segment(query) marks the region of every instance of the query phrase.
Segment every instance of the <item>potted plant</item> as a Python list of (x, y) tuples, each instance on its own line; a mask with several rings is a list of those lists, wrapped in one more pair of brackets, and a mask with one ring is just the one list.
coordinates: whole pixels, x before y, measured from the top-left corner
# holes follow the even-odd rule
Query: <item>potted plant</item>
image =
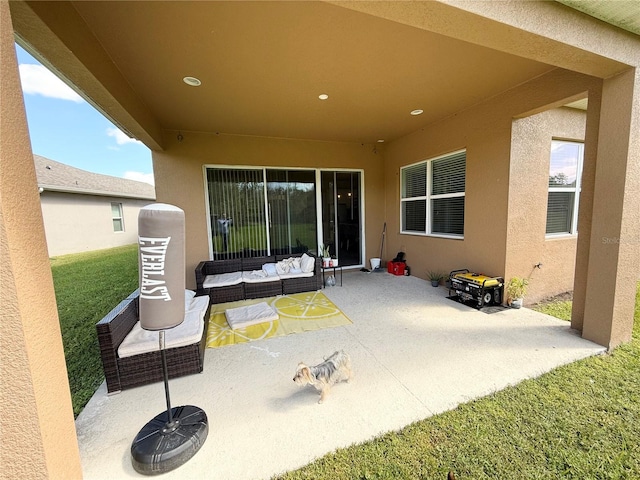
[(439, 271), (429, 271), (428, 270), (427, 275), (433, 287), (437, 287), (442, 279), (446, 276), (446, 275)]
[(510, 279), (506, 287), (506, 291), (509, 305), (513, 308), (521, 308), (523, 304), (523, 299), (526, 294), (528, 284), (529, 280), (525, 278), (515, 276)]
[(331, 260), (330, 250), (328, 245), (320, 245), (320, 254), (322, 258), (324, 268), (330, 266)]

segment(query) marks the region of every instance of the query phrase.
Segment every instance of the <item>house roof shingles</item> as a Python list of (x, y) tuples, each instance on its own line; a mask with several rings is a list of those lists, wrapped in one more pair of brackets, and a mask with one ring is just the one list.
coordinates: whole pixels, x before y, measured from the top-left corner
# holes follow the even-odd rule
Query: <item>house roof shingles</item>
[(44, 190), (91, 195), (107, 196), (155, 200), (155, 187), (146, 183), (86, 171), (34, 154), (34, 161), (37, 178), (38, 186)]

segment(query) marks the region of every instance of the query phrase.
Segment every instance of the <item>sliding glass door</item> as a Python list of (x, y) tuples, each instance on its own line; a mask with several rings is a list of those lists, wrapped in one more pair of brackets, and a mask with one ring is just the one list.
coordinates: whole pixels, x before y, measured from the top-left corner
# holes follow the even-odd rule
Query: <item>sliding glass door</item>
[(307, 252), (318, 252), (319, 242), (329, 246), (332, 256), (337, 257), (342, 266), (358, 265), (362, 264), (361, 237), (361, 173), (352, 171), (326, 171), (295, 169), (259, 168), (240, 169), (211, 167), (206, 169), (210, 218), (210, 239), (213, 258), (239, 258), (261, 256), (270, 254), (284, 255)]
[(349, 266), (362, 264), (361, 255), (361, 234), (362, 228), (360, 215), (361, 209), (361, 195), (360, 191), (361, 177), (360, 172), (340, 171), (321, 171), (321, 180), (322, 224), (322, 232), (323, 244), (329, 247), (331, 254), (339, 259), (340, 265)]
[(271, 169), (266, 171), (266, 176), (270, 247), (272, 253), (279, 254), (303, 253), (317, 250), (315, 175), (315, 171), (305, 170), (283, 170)]

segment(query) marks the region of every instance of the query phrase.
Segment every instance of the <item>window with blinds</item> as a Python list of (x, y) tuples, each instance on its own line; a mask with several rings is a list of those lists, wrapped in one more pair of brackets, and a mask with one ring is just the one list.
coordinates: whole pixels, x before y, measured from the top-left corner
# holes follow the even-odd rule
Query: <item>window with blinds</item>
[(426, 215), (427, 209), (427, 166), (426, 161), (422, 163), (402, 168), (401, 171), (401, 206), (402, 210), (401, 215), (402, 222), (401, 229), (404, 232), (419, 233), (427, 233)]
[(553, 140), (551, 146), (548, 192), (546, 229), (546, 236), (577, 234), (577, 217), (584, 148), (583, 143)]
[(445, 236), (460, 237), (464, 236), (464, 206), (466, 178), (466, 151), (460, 151), (444, 156), (401, 168), (401, 233), (407, 233), (441, 235)]

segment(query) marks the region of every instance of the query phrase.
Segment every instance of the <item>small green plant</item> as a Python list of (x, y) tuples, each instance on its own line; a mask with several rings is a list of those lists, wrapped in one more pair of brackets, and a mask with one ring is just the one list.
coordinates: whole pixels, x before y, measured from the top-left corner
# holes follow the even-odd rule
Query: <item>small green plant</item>
[(329, 258), (331, 257), (330, 252), (330, 247), (327, 245), (320, 245), (320, 250), (322, 259), (323, 258)]
[(529, 279), (515, 276), (510, 279), (506, 287), (506, 291), (508, 299), (512, 300), (521, 299), (526, 295)]
[(446, 277), (446, 276), (447, 275), (442, 272), (438, 271), (433, 270), (435, 271), (429, 271), (428, 270), (427, 275), (430, 281), (439, 281)]
[(434, 271), (428, 271), (427, 274), (428, 277), (431, 282), (432, 287), (437, 287), (442, 279), (446, 278), (446, 274), (436, 270), (432, 270)]

